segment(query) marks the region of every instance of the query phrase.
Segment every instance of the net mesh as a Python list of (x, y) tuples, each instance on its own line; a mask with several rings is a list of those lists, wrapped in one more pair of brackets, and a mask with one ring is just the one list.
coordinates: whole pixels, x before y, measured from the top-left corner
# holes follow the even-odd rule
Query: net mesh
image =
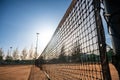
[(71, 6), (67, 11), (61, 22), (57, 28), (52, 38), (42, 53), (39, 59), (40, 59), (41, 63), (44, 63), (41, 67), (49, 76), (52, 80), (102, 80), (103, 78), (100, 54), (98, 32), (97, 28), (96, 23), (95, 9), (93, 4), (93, 0), (73, 0)]

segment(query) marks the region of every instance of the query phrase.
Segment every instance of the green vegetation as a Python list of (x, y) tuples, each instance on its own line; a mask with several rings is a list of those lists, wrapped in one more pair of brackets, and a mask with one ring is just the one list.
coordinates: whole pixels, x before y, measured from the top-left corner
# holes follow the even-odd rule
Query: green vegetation
[[(93, 53), (82, 53), (82, 52), (79, 48), (75, 48), (73, 49), (73, 53), (70, 55), (65, 55), (64, 46), (61, 48), (61, 53), (58, 58), (54, 58), (49, 60), (45, 60), (44, 57), (40, 57), (39, 60), (40, 61), (42, 61), (38, 64), (43, 64), (43, 62), (46, 63), (84, 63), (82, 62), (86, 63), (84, 62), (89, 63), (99, 63), (100, 61), (100, 55), (99, 55), (96, 53), (97, 54)], [(111, 62), (112, 60), (112, 58), (113, 50), (111, 49), (107, 51), (106, 54), (108, 58), (108, 61)]]
[(111, 48), (107, 53), (108, 61), (111, 62), (112, 61), (113, 51)]

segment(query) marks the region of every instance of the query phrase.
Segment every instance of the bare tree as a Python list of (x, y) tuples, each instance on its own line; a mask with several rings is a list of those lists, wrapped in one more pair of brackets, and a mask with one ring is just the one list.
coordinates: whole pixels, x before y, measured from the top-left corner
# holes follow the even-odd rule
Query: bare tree
[(13, 59), (11, 55), (10, 54), (9, 49), (6, 56), (6, 61), (12, 61)]
[(33, 57), (35, 60), (38, 56), (38, 53), (35, 51), (33, 55)]
[(61, 52), (59, 56), (59, 62), (66, 62), (67, 60), (66, 59), (65, 50), (65, 46), (63, 45), (61, 49)]
[(3, 52), (2, 48), (0, 48), (0, 61), (3, 60), (4, 55)]
[(23, 60), (25, 60), (27, 57), (27, 49), (25, 47), (22, 51), (21, 58)]
[(35, 58), (34, 57), (34, 53), (33, 48), (32, 46), (29, 50), (29, 54), (28, 58), (31, 59)]
[(19, 58), (19, 52), (17, 47), (13, 52), (13, 58), (14, 60), (18, 60)]

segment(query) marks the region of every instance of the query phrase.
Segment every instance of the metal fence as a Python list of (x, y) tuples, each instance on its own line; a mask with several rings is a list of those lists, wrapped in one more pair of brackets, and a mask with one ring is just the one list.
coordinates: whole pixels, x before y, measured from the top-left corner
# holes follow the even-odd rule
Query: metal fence
[(100, 0), (72, 0), (72, 2), (66, 12), (58, 26), (52, 38), (42, 53), (38, 60), (40, 68), (46, 72), (46, 74), (48, 74), (51, 80), (111, 80), (111, 78), (108, 63), (106, 56), (106, 47), (105, 40), (104, 31), (101, 20), (100, 11), (101, 8), (100, 3), (101, 5)]

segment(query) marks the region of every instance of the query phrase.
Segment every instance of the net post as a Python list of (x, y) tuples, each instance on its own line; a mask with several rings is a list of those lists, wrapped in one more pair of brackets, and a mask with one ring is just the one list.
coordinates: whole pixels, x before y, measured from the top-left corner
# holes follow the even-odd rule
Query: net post
[(118, 72), (119, 76), (119, 80), (120, 78), (120, 4), (119, 0), (103, 0), (103, 1), (105, 8), (105, 14), (106, 20), (108, 24), (108, 29), (111, 36), (113, 49), (114, 52), (112, 58), (112, 63), (116, 68)]
[(98, 41), (99, 45), (99, 49), (101, 61), (102, 71), (103, 75), (103, 79), (106, 80), (111, 80), (110, 69), (109, 70), (109, 65), (106, 53), (106, 46), (105, 39), (104, 30), (101, 17), (100, 12), (101, 7), (100, 4), (101, 6), (101, 1), (99, 0), (93, 0), (94, 9), (96, 10), (94, 10), (95, 12), (96, 26), (97, 26), (96, 29), (97, 27)]

